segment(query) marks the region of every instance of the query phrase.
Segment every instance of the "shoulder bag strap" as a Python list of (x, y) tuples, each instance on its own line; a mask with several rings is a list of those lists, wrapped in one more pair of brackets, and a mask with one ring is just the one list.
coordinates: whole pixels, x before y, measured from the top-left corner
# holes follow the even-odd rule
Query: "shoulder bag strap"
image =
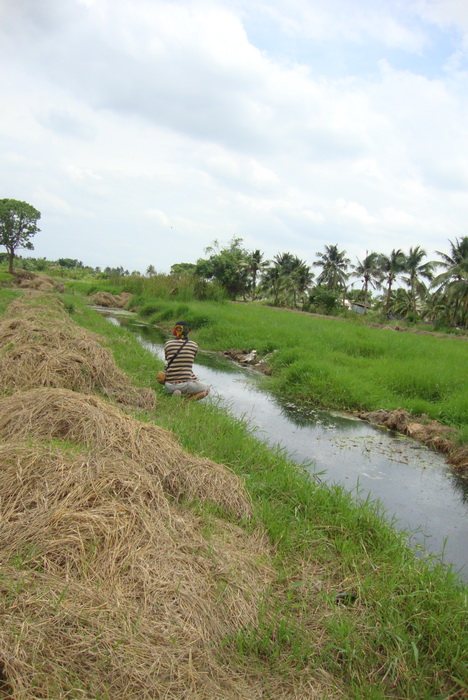
[(182, 345), (181, 345), (177, 351), (170, 359), (167, 363), (165, 369), (166, 372), (167, 370), (171, 364), (173, 362), (184, 347), (188, 341), (189, 340), (188, 337)]

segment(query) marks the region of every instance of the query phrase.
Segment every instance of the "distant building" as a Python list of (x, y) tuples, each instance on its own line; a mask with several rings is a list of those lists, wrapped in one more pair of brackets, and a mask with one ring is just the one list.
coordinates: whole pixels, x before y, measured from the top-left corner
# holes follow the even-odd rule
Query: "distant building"
[(349, 310), (359, 314), (365, 314), (366, 310), (366, 308), (369, 309), (369, 306), (366, 307), (365, 305), (354, 301), (351, 301), (347, 299), (346, 298), (343, 302), (344, 306)]

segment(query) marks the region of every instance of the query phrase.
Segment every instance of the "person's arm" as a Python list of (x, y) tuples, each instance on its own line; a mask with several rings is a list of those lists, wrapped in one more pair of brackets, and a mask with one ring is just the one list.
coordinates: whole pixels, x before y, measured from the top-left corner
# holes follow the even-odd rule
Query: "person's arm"
[(167, 363), (173, 355), (173, 353), (168, 353), (168, 342), (166, 342), (164, 346), (164, 355), (166, 362)]
[[(193, 344), (195, 345), (193, 357), (194, 359), (197, 354), (198, 352), (198, 346), (197, 344)], [(192, 368), (192, 380), (195, 381), (197, 380), (197, 378), (193, 371), (193, 365)]]

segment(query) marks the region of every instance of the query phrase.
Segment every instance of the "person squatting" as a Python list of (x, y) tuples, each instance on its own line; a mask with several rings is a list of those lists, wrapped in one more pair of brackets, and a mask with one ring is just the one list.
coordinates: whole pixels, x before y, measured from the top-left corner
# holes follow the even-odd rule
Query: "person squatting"
[(174, 338), (167, 341), (164, 346), (164, 353), (166, 361), (171, 363), (166, 367), (166, 376), (165, 389), (173, 396), (188, 396), (190, 401), (204, 399), (210, 392), (209, 386), (197, 380), (193, 372), (193, 363), (198, 351), (198, 344), (188, 338), (190, 330), (188, 324), (184, 321), (178, 321), (174, 327), (173, 332)]

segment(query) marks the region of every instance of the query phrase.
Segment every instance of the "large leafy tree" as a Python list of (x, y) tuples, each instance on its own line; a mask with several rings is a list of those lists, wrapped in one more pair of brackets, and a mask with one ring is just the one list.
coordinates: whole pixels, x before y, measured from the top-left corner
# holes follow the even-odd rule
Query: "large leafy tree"
[[(181, 262), (183, 263), (177, 263), (171, 266), (170, 271), (171, 275), (191, 275), (195, 274), (196, 268), (196, 263), (187, 263)], [(147, 269), (147, 274), (149, 274), (148, 271)]]
[(61, 258), (57, 260), (57, 264), (61, 267), (67, 268), (70, 269), (83, 269), (84, 267), (83, 262), (76, 259), (65, 258)]
[(376, 252), (366, 253), (366, 256), (361, 260), (357, 258), (357, 265), (352, 265), (353, 272), (353, 276), (361, 279), (363, 284), (362, 289), (364, 293), (364, 314), (367, 310), (368, 292), (370, 287), (374, 288), (380, 284), (382, 275), (379, 265), (379, 256)]
[(234, 299), (241, 294), (245, 296), (248, 286), (249, 278), (248, 268), (249, 252), (242, 247), (242, 238), (233, 238), (226, 247), (221, 247), (218, 241), (214, 241), (213, 245), (204, 250), (210, 256), (205, 259), (199, 259), (196, 264), (195, 274), (206, 279), (216, 279), (226, 291), (231, 298)]
[(394, 248), (388, 256), (383, 254), (379, 255), (379, 265), (383, 279), (387, 285), (385, 308), (386, 314), (389, 315), (392, 286), (398, 275), (404, 270), (405, 262), (405, 256), (402, 250)]
[(37, 225), (37, 221), (41, 218), (41, 213), (31, 205), (23, 201), (11, 199), (0, 199), (0, 244), (6, 248), (9, 262), (9, 272), (13, 273), (13, 263), (15, 255), (15, 251), (20, 248), (32, 250), (34, 247), (30, 239), (40, 230)]
[(320, 259), (312, 264), (322, 268), (322, 270), (317, 279), (318, 285), (323, 285), (330, 290), (340, 290), (345, 288), (348, 276), (347, 272), (347, 268), (350, 261), (346, 256), (346, 251), (338, 251), (338, 245), (325, 245), (325, 252), (317, 252), (316, 255)]

